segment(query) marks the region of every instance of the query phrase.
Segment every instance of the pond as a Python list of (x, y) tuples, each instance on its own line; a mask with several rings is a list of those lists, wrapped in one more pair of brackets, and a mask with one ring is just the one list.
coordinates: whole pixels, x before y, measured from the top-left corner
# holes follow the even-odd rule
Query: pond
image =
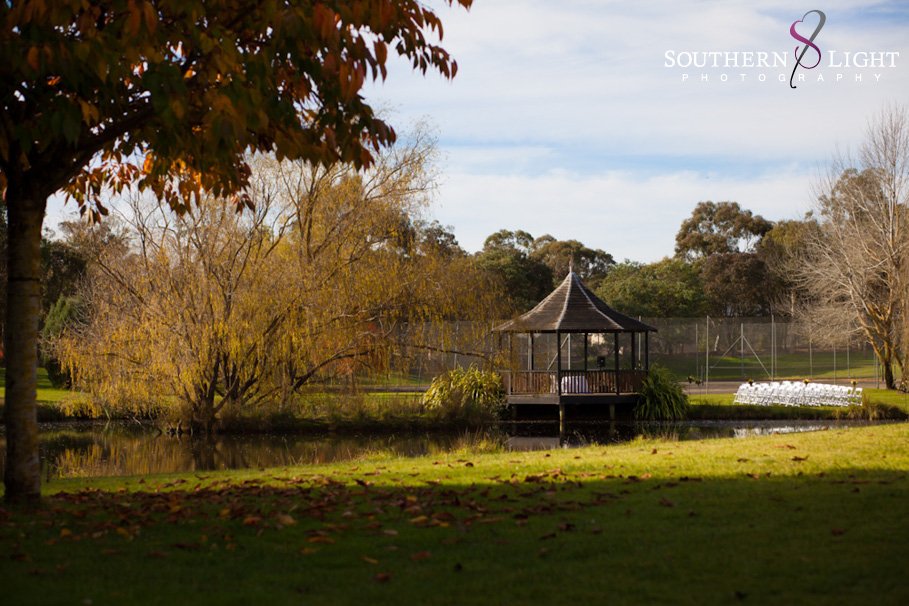
[[(334, 434), (265, 434), (221, 435), (206, 439), (166, 436), (151, 428), (124, 422), (103, 423), (85, 422), (42, 424), (40, 438), (43, 480), (47, 483), (59, 478), (130, 475), (227, 469), (277, 467), (326, 463), (378, 456), (409, 457), (479, 452), (552, 449), (624, 442), (640, 437), (681, 440), (721, 438), (822, 430), (869, 425), (868, 421), (697, 421), (667, 424), (666, 423), (598, 422), (571, 423), (560, 436), (558, 422), (514, 422), (476, 430), (456, 432), (404, 432), (380, 435)], [(0, 433), (0, 465), (5, 460), (5, 440)]]

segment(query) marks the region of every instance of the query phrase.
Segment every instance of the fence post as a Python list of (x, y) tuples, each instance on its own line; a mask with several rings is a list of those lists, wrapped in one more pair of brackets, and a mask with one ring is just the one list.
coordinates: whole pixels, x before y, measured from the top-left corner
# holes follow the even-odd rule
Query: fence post
[(744, 330), (744, 323), (740, 320), (740, 369), (741, 379), (744, 381), (746, 377), (744, 371), (744, 349), (745, 345)]
[(775, 323), (775, 319), (773, 314), (771, 314), (771, 381), (775, 381), (776, 363), (776, 342)]
[(809, 379), (813, 379), (813, 351), (812, 340), (809, 334)]
[(833, 350), (833, 383), (836, 384), (837, 380), (837, 366), (836, 349), (835, 344), (832, 346)]
[(707, 392), (709, 385), (709, 350), (710, 346), (709, 333), (709, 320), (710, 322), (709, 315), (706, 318), (706, 345), (705, 368), (705, 393)]

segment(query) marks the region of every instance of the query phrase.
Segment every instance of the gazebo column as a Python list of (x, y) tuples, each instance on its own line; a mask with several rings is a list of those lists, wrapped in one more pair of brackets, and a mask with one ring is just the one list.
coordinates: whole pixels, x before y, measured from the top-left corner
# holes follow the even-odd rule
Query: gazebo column
[(561, 333), (556, 330), (557, 360), (557, 375), (556, 373), (559, 414), (559, 420), (560, 434), (564, 432), (565, 412), (565, 407), (562, 401), (562, 384), (561, 379), (562, 361), (561, 348), (562, 350)]
[(616, 395), (620, 395), (619, 376), (620, 369), (619, 360), (619, 334), (617, 331), (614, 335), (614, 359), (615, 381), (615, 387)]
[(637, 350), (636, 333), (632, 332), (631, 335), (631, 353), (632, 365), (631, 363), (632, 370), (636, 370), (638, 368), (637, 357)]
[(557, 359), (557, 370), (556, 374), (557, 384), (557, 393), (561, 402), (562, 389), (561, 384), (561, 379), (562, 359), (561, 350), (562, 346), (561, 341), (561, 335), (559, 331), (556, 331)]
[(529, 354), (528, 356), (529, 366), (528, 370), (532, 372), (535, 368), (534, 351), (534, 334), (532, 331), (529, 335)]
[(588, 333), (584, 333), (584, 338), (583, 357), (584, 361), (583, 364), (583, 369), (586, 377), (588, 369)]
[(649, 331), (645, 331), (644, 353), (645, 361), (645, 371), (649, 371), (650, 366), (649, 363)]

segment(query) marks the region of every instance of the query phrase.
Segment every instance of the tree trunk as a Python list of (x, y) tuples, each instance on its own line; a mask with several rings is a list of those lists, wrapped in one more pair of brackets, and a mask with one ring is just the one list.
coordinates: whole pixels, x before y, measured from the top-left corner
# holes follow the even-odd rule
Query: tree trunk
[(892, 361), (888, 359), (886, 363), (882, 362), (881, 366), (882, 366), (885, 385), (886, 389), (891, 389), (891, 390), (896, 388), (894, 375)]
[(6, 369), (5, 414), (7, 452), (5, 470), (5, 500), (11, 503), (37, 502), (40, 495), (40, 473), (36, 403), (37, 355), (38, 325), (41, 301), (40, 272), (41, 265), (40, 246), (46, 200), (37, 196), (16, 198), (13, 187), (7, 189), (8, 237), (7, 266), (8, 270), (7, 309), (4, 342)]

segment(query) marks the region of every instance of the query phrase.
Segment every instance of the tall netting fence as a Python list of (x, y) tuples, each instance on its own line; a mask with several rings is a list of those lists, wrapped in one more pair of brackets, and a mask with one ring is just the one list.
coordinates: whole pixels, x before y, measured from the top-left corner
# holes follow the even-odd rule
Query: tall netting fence
[(837, 383), (847, 383), (853, 380), (880, 380), (880, 370), (871, 347), (863, 340), (843, 337), (835, 346), (827, 340), (822, 343), (812, 338), (811, 332), (798, 323), (761, 317), (757, 318), (642, 318), (645, 322), (657, 328), (658, 332), (651, 336), (650, 361), (670, 368), (679, 378), (693, 382), (798, 379), (820, 380)]
[[(870, 346), (864, 340), (843, 338), (836, 346), (813, 339), (810, 330), (794, 322), (777, 320), (767, 317), (743, 318), (645, 318), (641, 321), (658, 328), (649, 338), (650, 363), (667, 367), (682, 381), (700, 384), (723, 381), (812, 380), (846, 384), (853, 380), (880, 381), (880, 369)], [(448, 322), (401, 327), (401, 339), (414, 345), (400, 350), (387, 368), (377, 374), (366, 370), (356, 378), (360, 385), (424, 388), (435, 376), (454, 367), (476, 365), (482, 367), (501, 366), (507, 357), (508, 341), (490, 329), (498, 323)], [(645, 349), (642, 335), (637, 335), (634, 349), (642, 367)]]

